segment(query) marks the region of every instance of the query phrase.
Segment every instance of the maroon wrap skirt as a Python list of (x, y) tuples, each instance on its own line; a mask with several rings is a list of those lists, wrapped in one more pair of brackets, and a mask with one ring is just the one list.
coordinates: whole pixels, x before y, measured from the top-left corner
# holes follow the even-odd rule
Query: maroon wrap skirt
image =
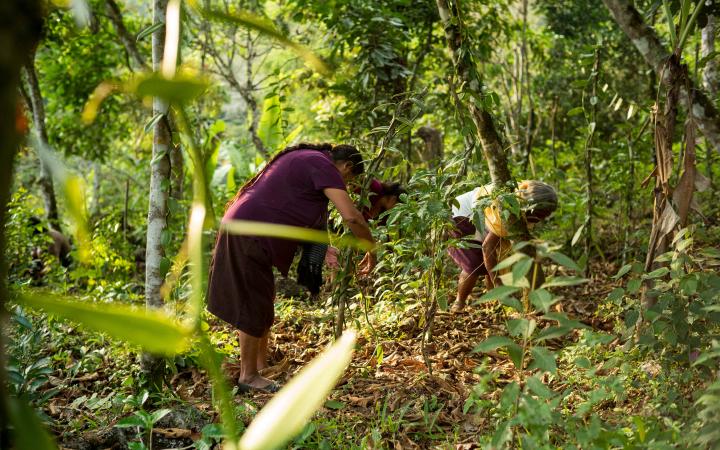
[(229, 324), (254, 337), (262, 337), (270, 328), (274, 320), (274, 306), (275, 288), (271, 254), (262, 245), (256, 237), (233, 235), (221, 231), (217, 238), (210, 270), (208, 289), (208, 311)]
[[(483, 243), (473, 239), (468, 241), (479, 248), (460, 248), (452, 247), (448, 248), (448, 253), (456, 264), (466, 273), (471, 274), (487, 275), (487, 271), (485, 268), (482, 249), (478, 247)], [(474, 236), (476, 233), (476, 229), (471, 220), (466, 217), (459, 216), (452, 219), (455, 221), (456, 228), (449, 233), (454, 238), (460, 238), (468, 236)]]

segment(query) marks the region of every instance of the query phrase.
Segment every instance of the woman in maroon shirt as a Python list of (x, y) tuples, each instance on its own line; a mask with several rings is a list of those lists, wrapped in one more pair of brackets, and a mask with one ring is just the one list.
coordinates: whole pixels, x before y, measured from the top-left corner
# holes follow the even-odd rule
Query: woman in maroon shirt
[[(332, 201), (343, 219), (355, 236), (374, 243), (370, 230), (360, 211), (354, 206), (347, 192), (345, 183), (364, 170), (361, 153), (351, 145), (301, 144), (285, 149), (274, 157), (259, 173), (243, 186), (231, 202), (222, 221), (246, 220), (313, 228), (323, 228), (327, 221), (328, 200)], [(273, 266), (286, 276), (298, 245), (297, 241), (278, 238), (233, 235), (221, 230), (217, 239), (210, 271), (208, 294), (208, 311), (239, 329), (241, 373), (238, 383), (242, 391), (254, 389), (276, 392), (278, 386), (260, 375), (259, 371), (267, 366), (267, 348), (269, 331), (274, 319), (274, 285)], [(369, 252), (360, 273), (368, 273), (375, 265), (375, 256)]]

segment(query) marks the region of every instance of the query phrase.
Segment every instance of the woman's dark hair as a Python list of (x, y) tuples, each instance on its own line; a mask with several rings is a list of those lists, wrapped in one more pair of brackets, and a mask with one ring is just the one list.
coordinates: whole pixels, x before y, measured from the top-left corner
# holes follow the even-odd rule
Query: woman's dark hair
[(396, 196), (400, 201), (400, 194), (407, 194), (406, 190), (401, 184), (397, 182), (391, 183), (382, 183), (382, 189), (381, 196)]
[(364, 170), (363, 156), (355, 146), (345, 144), (335, 145), (327, 143), (313, 144), (315, 143), (299, 143), (299, 144), (287, 147), (274, 155), (261, 170), (252, 177), (241, 187), (237, 193), (226, 205), (226, 210), (239, 199), (240, 196), (250, 188), (271, 165), (281, 157), (291, 152), (299, 150), (314, 150), (329, 153), (334, 162), (345, 161), (352, 163), (352, 173), (355, 175), (363, 174)]

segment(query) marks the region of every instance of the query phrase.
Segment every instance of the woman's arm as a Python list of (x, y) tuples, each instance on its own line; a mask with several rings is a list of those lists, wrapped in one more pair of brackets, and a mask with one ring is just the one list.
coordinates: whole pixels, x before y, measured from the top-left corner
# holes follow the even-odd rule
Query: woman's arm
[(498, 262), (497, 259), (502, 238), (489, 231), (482, 244), (483, 258), (488, 273), (490, 288), (491, 288), (502, 284), (499, 278), (499, 274), (493, 271)]
[[(361, 213), (355, 206), (345, 190), (333, 188), (327, 188), (322, 191), (334, 205), (340, 214), (343, 220), (357, 238), (369, 241), (370, 243), (375, 244), (375, 241), (368, 226)], [(375, 266), (375, 258), (374, 253), (368, 252), (363, 262), (365, 267), (361, 267), (360, 273), (368, 273)]]

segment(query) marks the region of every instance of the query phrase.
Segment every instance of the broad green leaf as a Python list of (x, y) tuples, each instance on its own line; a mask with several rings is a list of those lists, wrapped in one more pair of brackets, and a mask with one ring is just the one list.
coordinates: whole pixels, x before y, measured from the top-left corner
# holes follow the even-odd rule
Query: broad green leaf
[(258, 135), (264, 144), (271, 152), (279, 149), (281, 142), (283, 142), (282, 111), (279, 95), (273, 95), (264, 99), (262, 113), (258, 126)]
[(521, 302), (517, 299), (513, 297), (507, 297), (500, 300), (500, 303), (504, 305), (514, 309), (519, 312), (524, 312), (524, 308)]
[(530, 300), (533, 305), (539, 310), (543, 312), (547, 312), (552, 304), (556, 303), (560, 299), (553, 296), (551, 293), (544, 289), (537, 289), (531, 291), (529, 295)]
[(476, 303), (480, 303), (492, 300), (500, 300), (507, 297), (512, 294), (520, 290), (518, 287), (502, 285), (494, 288), (483, 295), (478, 299)]
[(512, 277), (514, 285), (520, 281), (520, 280), (525, 279), (529, 271), (533, 264), (533, 259), (527, 258), (517, 262), (512, 269)]
[(345, 403), (337, 400), (328, 400), (324, 403), (324, 407), (329, 409), (338, 410), (342, 409), (345, 407)]
[(497, 348), (504, 347), (515, 343), (509, 338), (505, 336), (492, 336), (487, 339), (476, 346), (473, 350), (473, 352), (488, 352), (496, 350)]
[(565, 267), (569, 268), (578, 272), (581, 272), (582, 270), (577, 264), (577, 263), (567, 256), (561, 253), (557, 252), (552, 252), (547, 255), (557, 263)]
[(626, 264), (620, 268), (617, 274), (612, 278), (617, 279), (618, 279), (622, 277), (630, 271), (632, 267), (632, 264)]
[(581, 114), (585, 111), (584, 110), (582, 106), (578, 106), (578, 107), (573, 108), (568, 111), (567, 116), (570, 117)]
[(58, 449), (51, 436), (45, 428), (34, 410), (30, 407), (25, 398), (20, 398), (13, 396), (9, 396), (6, 400), (11, 423), (14, 429), (12, 436), (13, 442), (11, 447), (20, 450), (51, 450)]
[(632, 279), (628, 281), (627, 288), (627, 292), (630, 294), (634, 294), (638, 292), (641, 286), (641, 280), (639, 279)]
[(607, 297), (609, 301), (615, 301), (621, 299), (624, 294), (625, 294), (625, 290), (623, 288), (617, 287), (619, 288), (614, 288), (608, 295), (608, 297)]
[(643, 275), (642, 279), (652, 279), (661, 277), (669, 273), (670, 272), (669, 268), (665, 267), (661, 267), (661, 268), (655, 270), (647, 274)]
[(507, 350), (511, 360), (517, 369), (521, 369), (522, 362), (523, 356), (523, 351), (521, 347), (515, 343), (507, 345)]
[(556, 372), (556, 361), (555, 363), (556, 356), (551, 351), (544, 347), (534, 347), (531, 349), (531, 353), (534, 359), (532, 365), (531, 363), (530, 369), (535, 368), (552, 373)]
[(149, 97), (159, 97), (170, 103), (182, 104), (191, 101), (203, 93), (209, 85), (207, 81), (199, 77), (181, 73), (176, 74), (173, 78), (167, 78), (158, 73), (151, 73), (146, 75), (140, 76), (135, 79), (127, 85), (127, 89), (142, 98)]
[[(330, 243), (330, 234), (326, 231), (317, 230), (301, 227), (261, 222), (238, 220), (222, 222), (221, 229), (231, 234), (258, 236), (278, 237), (307, 242), (311, 242)], [(333, 236), (332, 245), (339, 247), (351, 247), (366, 250), (372, 250), (373, 244), (367, 241), (355, 238), (351, 236)]]
[(534, 393), (540, 397), (544, 399), (548, 399), (552, 398), (554, 394), (537, 376), (533, 375), (527, 379), (527, 387)]
[(262, 450), (279, 448), (301, 431), (310, 418), (324, 402), (327, 396), (350, 362), (355, 342), (355, 333), (347, 330), (342, 337), (311, 362), (289, 381), (287, 385), (272, 398), (256, 416), (239, 441), (239, 449), (244, 450)]
[(109, 304), (98, 304), (74, 301), (48, 294), (22, 294), (20, 298), (21, 303), (76, 322), (86, 327), (109, 334), (113, 337), (141, 346), (149, 351), (162, 354), (171, 355), (187, 350), (191, 335), (190, 330), (177, 324), (169, 317), (159, 312), (138, 310), (125, 306)]
[(535, 337), (535, 341), (541, 341), (549, 339), (554, 339), (565, 335), (572, 330), (570, 327), (562, 326), (551, 326), (539, 332), (537, 336)]
[(519, 261), (529, 259), (529, 257), (523, 253), (515, 253), (510, 256), (504, 259), (495, 266), (492, 270), (496, 272), (507, 268), (513, 265)]
[(536, 326), (536, 321), (533, 319), (527, 319), (522, 318), (518, 319), (511, 319), (507, 321), (507, 328), (509, 333), (513, 336), (529, 337), (533, 332)]
[(588, 282), (589, 280), (584, 278), (578, 277), (573, 277), (560, 276), (556, 277), (552, 277), (541, 286), (541, 288), (555, 287), (570, 286), (576, 285)]
[(199, 8), (197, 0), (191, 0), (189, 3), (194, 7), (198, 8), (201, 13), (207, 17), (213, 19), (238, 25), (244, 28), (254, 30), (277, 41), (294, 52), (299, 56), (311, 67), (315, 70), (324, 74), (328, 74), (329, 70), (319, 57), (306, 47), (299, 44), (291, 40), (282, 33), (276, 29), (272, 23), (264, 18), (247, 11), (236, 11), (232, 13), (227, 13), (223, 11)]

